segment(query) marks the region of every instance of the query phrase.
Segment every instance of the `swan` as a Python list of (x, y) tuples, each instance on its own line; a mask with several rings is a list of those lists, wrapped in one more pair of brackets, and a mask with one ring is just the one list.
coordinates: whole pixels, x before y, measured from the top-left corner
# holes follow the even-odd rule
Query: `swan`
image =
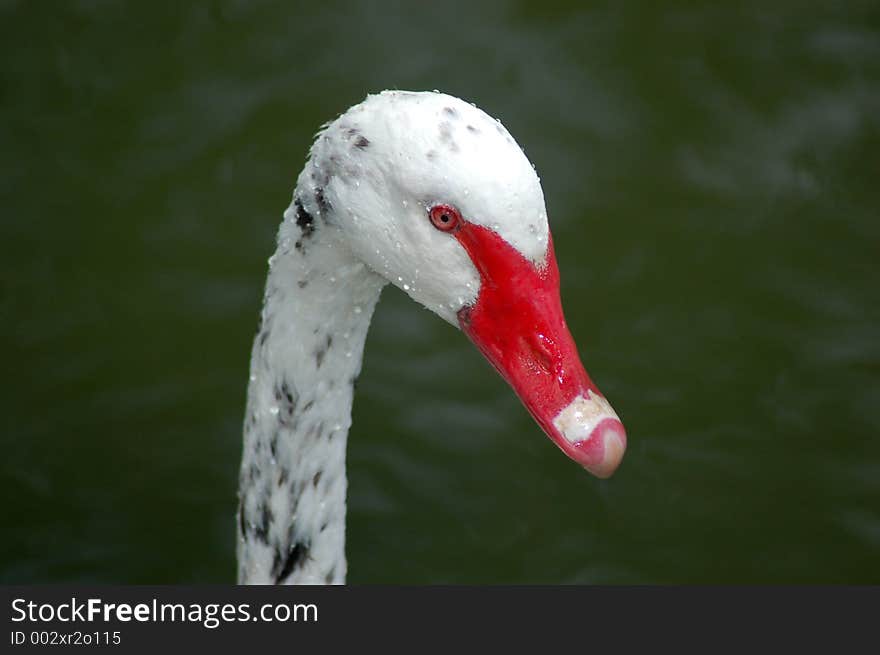
[(384, 285), (391, 283), (453, 326), (460, 328), (511, 387), (546, 434), (565, 454), (597, 477), (608, 478), (622, 461), (627, 438), (619, 417), (585, 372), (562, 312), (558, 272), (540, 181), (530, 161), (502, 124), (468, 102), (439, 92), (384, 91), (370, 96), (320, 128), (277, 234), (277, 249), (270, 259), (260, 322), (252, 348), (240, 470), (237, 550), (239, 583), (336, 584), (345, 583), (346, 446), (355, 381), (361, 369), (363, 347), (373, 311)]

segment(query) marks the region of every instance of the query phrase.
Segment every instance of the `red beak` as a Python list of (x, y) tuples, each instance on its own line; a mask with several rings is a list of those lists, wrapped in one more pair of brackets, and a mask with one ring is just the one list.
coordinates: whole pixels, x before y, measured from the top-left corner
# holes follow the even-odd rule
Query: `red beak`
[(608, 478), (619, 465), (626, 447), (626, 436), (622, 423), (588, 376), (579, 358), (576, 346), (564, 320), (559, 291), (559, 275), (552, 240), (548, 240), (548, 251), (544, 265), (535, 266), (495, 232), (483, 226), (461, 221), (454, 235), (467, 251), (481, 277), (481, 287), (476, 303), (459, 310), (458, 317), (461, 328), (514, 390), (530, 413), (555, 444), (572, 459), (600, 478)]

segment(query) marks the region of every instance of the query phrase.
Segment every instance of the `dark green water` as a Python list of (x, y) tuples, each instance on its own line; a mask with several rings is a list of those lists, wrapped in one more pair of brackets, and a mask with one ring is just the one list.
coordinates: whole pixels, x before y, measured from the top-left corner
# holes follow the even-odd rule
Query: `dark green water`
[(373, 91), (385, 88), (441, 89), (475, 102), (504, 121), (535, 163), (543, 182), (561, 270), (567, 319), (590, 372), (625, 421), (631, 448), (615, 478), (597, 482), (558, 452), (462, 335), (394, 290), (386, 291), (371, 329), (350, 438), (349, 565), (350, 582), (597, 583), (756, 582), (880, 582), (880, 12), (872, 2), (806, 9), (796, 2), (752, 2), (734, 11), (690, 4), (660, 11), (653, 2), (574, 9), (562, 3), (440, 3), (430, 11), (236, 2), (158, 9), (150, 3), (59, 3), (0, 2), (0, 300), (3, 355), (0, 582), (220, 582), (233, 580), (235, 495), (249, 351), (276, 229), (316, 127)]

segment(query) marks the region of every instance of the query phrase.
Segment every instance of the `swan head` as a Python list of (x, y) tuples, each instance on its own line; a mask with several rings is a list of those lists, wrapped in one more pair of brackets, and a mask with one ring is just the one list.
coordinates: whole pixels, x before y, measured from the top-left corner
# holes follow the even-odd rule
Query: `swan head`
[(473, 105), (443, 93), (388, 91), (370, 96), (327, 125), (318, 134), (297, 187), (309, 211), (317, 214), (365, 265), (442, 318), (462, 330), (507, 381), (545, 432), (568, 456), (599, 477), (609, 477), (620, 463), (627, 440), (620, 420), (585, 371), (563, 316), (559, 292), (559, 275), (540, 181), (530, 161), (502, 124)]

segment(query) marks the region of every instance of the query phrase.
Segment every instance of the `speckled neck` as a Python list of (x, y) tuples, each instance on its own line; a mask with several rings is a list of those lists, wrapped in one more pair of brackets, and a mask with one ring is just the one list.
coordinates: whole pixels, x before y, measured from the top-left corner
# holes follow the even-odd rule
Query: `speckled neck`
[(252, 350), (239, 494), (238, 541), (238, 579), (240, 583), (344, 583), (346, 574), (345, 543), (346, 487), (345, 455), (353, 395), (353, 385), (361, 367), (363, 349), (371, 316), (385, 281), (353, 257), (330, 217), (305, 207), (298, 190), (279, 230), (277, 250), (271, 259), (260, 325)]

